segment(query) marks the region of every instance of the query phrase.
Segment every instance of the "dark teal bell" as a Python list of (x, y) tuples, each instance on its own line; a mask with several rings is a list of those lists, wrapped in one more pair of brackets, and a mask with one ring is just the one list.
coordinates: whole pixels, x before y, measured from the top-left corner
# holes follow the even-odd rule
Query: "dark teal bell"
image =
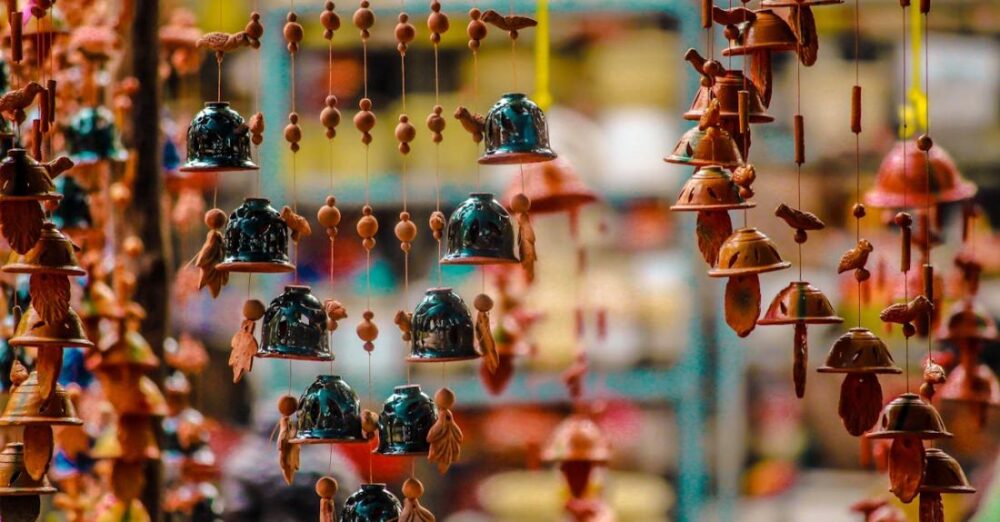
[(485, 152), (479, 160), (480, 164), (510, 164), (544, 162), (555, 158), (556, 154), (550, 149), (548, 131), (545, 116), (541, 109), (523, 93), (507, 93), (490, 109), (485, 118), (484, 134), (485, 144)]
[(398, 499), (386, 489), (386, 484), (362, 484), (360, 489), (351, 495), (345, 502), (340, 522), (396, 522), (401, 515), (401, 505)]
[(447, 253), (441, 261), (445, 264), (461, 264), (480, 265), (517, 263), (518, 259), (514, 252), (515, 239), (514, 224), (508, 211), (489, 193), (473, 193), (451, 215), (448, 221), (446, 233)]
[(102, 106), (81, 108), (70, 120), (69, 125), (63, 130), (70, 157), (76, 164), (89, 164), (104, 160), (124, 161), (128, 155), (121, 145), (119, 135), (114, 122), (114, 117), (110, 110)]
[(481, 356), (474, 346), (474, 328), (469, 309), (461, 298), (449, 288), (434, 288), (427, 291), (423, 300), (417, 305), (412, 317), (410, 362), (442, 362), (475, 359)]
[(222, 262), (217, 266), (218, 270), (234, 272), (266, 273), (291, 272), (295, 267), (290, 263), (288, 253), (289, 231), (288, 226), (266, 198), (247, 198), (229, 217), (224, 234), (224, 244), (225, 256)]
[(68, 233), (90, 229), (92, 225), (92, 219), (88, 194), (73, 177), (64, 175), (59, 177), (54, 181), (57, 192), (63, 196), (60, 203), (52, 213), (51, 220), (59, 230)]
[(264, 312), (261, 343), (256, 357), (328, 361), (333, 359), (326, 330), (326, 315), (321, 303), (311, 292), (309, 286), (287, 285), (283, 293), (273, 300)]
[(375, 453), (390, 456), (427, 455), (429, 444), (426, 436), (437, 419), (437, 409), (431, 398), (422, 392), (418, 384), (396, 386), (393, 394), (385, 401), (382, 413), (379, 419), (379, 445)]
[(297, 413), (297, 431), (292, 443), (299, 444), (361, 443), (366, 442), (361, 427), (361, 412), (359, 398), (351, 386), (338, 375), (319, 375), (301, 396)]
[(229, 102), (207, 102), (203, 110), (196, 115), (190, 124), (187, 135), (187, 161), (179, 170), (184, 171), (208, 171), (217, 172), (221, 171), (254, 170), (258, 168), (251, 158), (250, 132), (242, 116), (230, 108)]

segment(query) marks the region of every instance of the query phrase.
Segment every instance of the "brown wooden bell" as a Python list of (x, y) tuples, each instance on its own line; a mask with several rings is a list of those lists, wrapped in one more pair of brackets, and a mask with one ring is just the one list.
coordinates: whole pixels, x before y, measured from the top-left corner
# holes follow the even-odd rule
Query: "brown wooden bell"
[(883, 408), (880, 421), (876, 430), (865, 436), (874, 439), (892, 439), (904, 437), (915, 437), (926, 440), (949, 438), (953, 436), (946, 428), (940, 414), (932, 405), (913, 393), (904, 393), (893, 400)]
[(770, 238), (755, 228), (743, 228), (733, 233), (722, 245), (716, 265), (707, 274), (712, 277), (729, 277), (762, 273), (784, 269), (790, 267), (790, 262), (783, 261), (781, 257)]
[(737, 144), (729, 133), (720, 127), (709, 127), (703, 131), (700, 126), (695, 126), (684, 134), (675, 146), (671, 154), (663, 160), (670, 163), (703, 167), (717, 165), (725, 168), (732, 169), (742, 164), (743, 158)]
[(0, 497), (7, 496), (34, 495), (47, 495), (56, 493), (56, 489), (49, 484), (47, 476), (43, 476), (38, 480), (33, 479), (25, 469), (24, 460), (24, 444), (19, 442), (12, 442), (7, 444), (0, 454)]
[(765, 51), (794, 51), (798, 49), (798, 40), (788, 23), (771, 9), (761, 9), (754, 11), (754, 19), (742, 24), (736, 44), (723, 50), (723, 56), (733, 56)]
[(699, 120), (712, 98), (720, 101), (720, 115), (723, 120), (734, 121), (739, 120), (739, 92), (745, 89), (748, 93), (748, 115), (749, 123), (755, 124), (768, 123), (774, 121), (774, 117), (768, 114), (762, 97), (754, 84), (745, 77), (741, 70), (727, 70), (721, 75), (713, 78), (712, 87), (701, 84), (689, 109), (683, 116), (685, 120)]
[(756, 203), (746, 201), (741, 197), (739, 188), (732, 180), (730, 175), (716, 164), (698, 169), (685, 183), (675, 204), (669, 208), (673, 211), (717, 211), (750, 208)]
[(992, 317), (973, 299), (967, 298), (953, 304), (939, 327), (937, 334), (939, 340), (957, 342), (965, 340), (987, 341), (996, 340), (998, 335), (997, 327)]
[(884, 342), (868, 329), (858, 327), (851, 329), (837, 340), (829, 351), (825, 364), (816, 369), (822, 373), (864, 373), (887, 374), (899, 374), (903, 371), (894, 364), (893, 357)]
[(46, 274), (70, 276), (81, 276), (86, 275), (86, 271), (79, 266), (76, 257), (77, 248), (68, 237), (62, 234), (52, 222), (46, 222), (43, 226), (40, 238), (31, 250), (4, 266), (0, 270), (7, 273), (36, 274)]
[(925, 453), (925, 469), (920, 488), (920, 493), (975, 493), (976, 489), (970, 484), (960, 464), (952, 457), (938, 448), (926, 448)]
[(989, 366), (972, 361), (968, 364), (963, 363), (951, 370), (945, 382), (937, 391), (937, 396), (942, 400), (966, 403), (983, 406), (1000, 406), (1000, 382)]
[(836, 315), (828, 299), (822, 291), (806, 282), (797, 281), (791, 283), (776, 295), (764, 316), (758, 321), (758, 325), (777, 325), (801, 323), (810, 324), (835, 324), (843, 322), (843, 318)]
[(54, 392), (47, 400), (42, 398), (37, 370), (33, 371), (24, 382), (14, 388), (0, 418), (0, 426), (55, 425), (82, 425), (83, 421), (77, 417), (75, 407), (68, 393), (60, 385), (56, 384)]
[(920, 207), (930, 204), (934, 205), (971, 199), (977, 192), (977, 186), (963, 177), (949, 154), (939, 145), (935, 145), (929, 150), (930, 164), (930, 192), (927, 191), (927, 153), (919, 150), (914, 140), (906, 141), (904, 155), (904, 142), (898, 142), (883, 160), (876, 174), (875, 184), (864, 196), (865, 203), (873, 207), (888, 208), (903, 208), (905, 199), (906, 206)]
[(514, 177), (506, 190), (503, 200), (508, 202), (519, 193), (524, 193), (530, 200), (530, 210), (533, 215), (549, 213), (569, 212), (598, 200), (597, 195), (580, 178), (573, 165), (562, 156), (551, 161), (523, 165), (524, 186), (522, 191), (521, 177)]
[(69, 307), (61, 322), (51, 323), (44, 321), (32, 306), (22, 318), (10, 340), (10, 345), (15, 346), (56, 347), (67, 348), (72, 347), (91, 348), (95, 345), (86, 336), (82, 322), (74, 310)]

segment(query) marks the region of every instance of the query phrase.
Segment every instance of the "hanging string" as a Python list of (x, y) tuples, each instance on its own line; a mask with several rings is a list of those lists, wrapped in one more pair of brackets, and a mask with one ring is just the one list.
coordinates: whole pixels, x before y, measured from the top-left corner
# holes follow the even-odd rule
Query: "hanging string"
[[(416, 34), (414, 26), (409, 22), (409, 16), (405, 11), (405, 0), (400, 0), (400, 12), (395, 30), (395, 35), (397, 42), (397, 49), (400, 56), (401, 90), (401, 112), (395, 133), (402, 158), (400, 177), (401, 183), (402, 210), (395, 231), (401, 249), (404, 253), (404, 289), (402, 298), (403, 307), (397, 316), (406, 315), (405, 311), (408, 306), (409, 290), (410, 251), (417, 232), (416, 225), (411, 221), (408, 209), (408, 188), (407, 184), (408, 156), (411, 149), (410, 143), (415, 137), (416, 130), (410, 121), (407, 111), (407, 100), (406, 55), (408, 48), (408, 44), (412, 42)], [(407, 385), (411, 383), (411, 368), (407, 363), (406, 368)]]
[[(801, 113), (801, 70), (802, 60), (797, 57), (796, 62), (796, 123), (804, 126)], [(796, 157), (796, 164), (797, 176), (796, 180), (797, 196), (797, 209), (802, 210), (802, 165), (804, 158), (804, 154), (803, 157)], [(797, 241), (799, 282), (803, 280), (803, 243)], [(800, 133), (796, 133), (796, 139), (800, 140), (804, 140), (804, 127)], [(800, 149), (804, 149), (804, 143), (799, 143), (796, 146), (798, 156)], [(799, 20), (797, 25), (801, 28), (801, 8), (797, 11)]]
[[(906, 110), (907, 88), (907, 54), (906, 50), (907, 38), (907, 9), (909, 5), (909, 0), (903, 0), (902, 5), (901, 30), (902, 42), (902, 86), (901, 90), (902, 94), (901, 127), (902, 165), (904, 176), (907, 171), (907, 152), (908, 126)], [(910, 392), (910, 368), (909, 363), (910, 359), (909, 350), (910, 346), (909, 337), (904, 333), (906, 391)], [(904, 302), (909, 302), (909, 285), (908, 280), (909, 264), (908, 259), (906, 265), (901, 266), (903, 274)], [(908, 207), (908, 184), (903, 184), (902, 205), (904, 209)], [(909, 251), (910, 245), (905, 243), (902, 247), (904, 251)], [(904, 241), (909, 241), (909, 237), (904, 233)]]
[[(924, 273), (925, 292), (932, 293), (934, 284), (933, 277), (933, 266), (931, 256), (931, 243), (932, 239), (931, 228), (932, 217), (931, 212), (931, 162), (930, 151), (933, 144), (931, 140), (930, 117), (930, 76), (929, 57), (930, 53), (929, 40), (929, 22), (930, 0), (920, 0), (920, 10), (923, 15), (924, 65), (924, 103), (925, 115), (924, 119), (925, 135), (918, 139), (918, 146), (924, 152), (925, 168), (925, 200), (924, 251), (926, 262)], [(928, 331), (927, 340), (927, 355), (929, 363), (933, 365), (933, 334)], [(928, 313), (928, 330), (931, 326), (933, 311)], [(930, 294), (926, 297), (931, 298)]]
[[(855, 136), (856, 198), (854, 216), (856, 220), (856, 244), (860, 243), (861, 237), (861, 221), (864, 215), (864, 208), (861, 203), (861, 159), (860, 144), (861, 122), (861, 94), (860, 71), (860, 0), (855, 0), (854, 11), (854, 54), (855, 76), (855, 90), (856, 94), (852, 94), (852, 131)], [(857, 323), (860, 329), (862, 325), (862, 286), (863, 282), (860, 277), (856, 277), (857, 287)]]

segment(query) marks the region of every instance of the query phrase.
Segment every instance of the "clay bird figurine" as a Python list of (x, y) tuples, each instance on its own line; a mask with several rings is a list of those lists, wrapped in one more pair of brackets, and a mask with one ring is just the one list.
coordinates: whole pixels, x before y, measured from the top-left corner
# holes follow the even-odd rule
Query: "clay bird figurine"
[(461, 106), (456, 109), (454, 117), (459, 120), (463, 128), (472, 135), (474, 142), (478, 143), (483, 139), (483, 135), (485, 124), (485, 118), (481, 115), (472, 113), (466, 108)]
[(299, 242), (301, 238), (311, 236), (312, 234), (311, 226), (308, 221), (302, 216), (295, 213), (291, 207), (284, 206), (280, 213), (281, 218), (285, 221), (291, 231), (291, 238), (295, 243)]
[(50, 178), (54, 178), (74, 167), (75, 164), (69, 157), (61, 156), (48, 162), (42, 164), (48, 173)]
[(6, 118), (19, 124), (24, 122), (26, 115), (24, 111), (45, 88), (37, 82), (32, 81), (27, 83), (24, 87), (9, 92), (0, 97), (0, 111)]
[(752, 198), (755, 194), (751, 186), (754, 182), (756, 178), (755, 167), (749, 163), (740, 166), (733, 170), (732, 180), (739, 188), (740, 196), (744, 199)]
[(782, 202), (775, 210), (775, 216), (781, 218), (791, 227), (798, 230), (819, 230), (825, 228), (825, 223), (814, 214), (806, 211), (795, 209)]
[(880, 312), (880, 319), (884, 322), (903, 324), (910, 323), (919, 317), (927, 315), (933, 311), (934, 307), (933, 303), (926, 297), (922, 295), (919, 295), (907, 303), (897, 303), (889, 306)]
[(937, 364), (929, 359), (924, 366), (923, 375), (923, 382), (920, 387), (920, 395), (928, 402), (932, 400), (935, 393), (935, 386), (942, 384), (946, 381), (946, 373), (944, 369), (941, 365)]
[(861, 269), (866, 265), (869, 255), (873, 250), (873, 246), (867, 239), (860, 239), (856, 246), (846, 252), (841, 258), (838, 267), (838, 273), (843, 273), (849, 270)]
[(481, 19), (484, 22), (489, 23), (500, 29), (511, 33), (515, 33), (521, 29), (537, 26), (537, 21), (528, 17), (513, 15), (506, 16), (499, 14), (496, 10), (489, 9), (482, 14)]
[(221, 61), (224, 54), (242, 47), (246, 47), (251, 46), (252, 42), (250, 38), (245, 31), (241, 31), (234, 33), (213, 32), (205, 34), (198, 39), (196, 45), (198, 49), (206, 48), (215, 51), (217, 59)]

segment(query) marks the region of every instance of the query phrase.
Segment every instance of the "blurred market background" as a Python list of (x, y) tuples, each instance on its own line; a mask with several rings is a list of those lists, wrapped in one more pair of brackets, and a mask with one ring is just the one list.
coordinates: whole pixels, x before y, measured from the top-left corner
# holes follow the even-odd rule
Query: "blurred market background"
[[(539, 276), (524, 301), (524, 310), (538, 315), (516, 361), (514, 378), (501, 395), (490, 395), (481, 384), (477, 362), (412, 368), (412, 379), (430, 391), (446, 383), (460, 397), (456, 415), (467, 437), (461, 459), (445, 477), (421, 460), (415, 466), (428, 491), (422, 502), (448, 522), (489, 520), (526, 522), (560, 520), (566, 492), (557, 472), (541, 464), (540, 453), (553, 429), (571, 408), (560, 377), (582, 344), (592, 363), (584, 393), (615, 448), (602, 483), (620, 522), (673, 520), (862, 520), (850, 504), (888, 491), (865, 446), (845, 433), (836, 412), (840, 380), (810, 372), (806, 399), (795, 399), (791, 384), (788, 330), (759, 328), (747, 339), (737, 339), (721, 321), (721, 283), (706, 276), (692, 240), (693, 218), (667, 210), (690, 171), (661, 161), (689, 124), (681, 119), (700, 78), (682, 56), (689, 46), (705, 51), (696, 2), (676, 0), (551, 1), (550, 46), (540, 46), (535, 31), (524, 31), (519, 43), (518, 82), (532, 97), (545, 103), (552, 145), (601, 199), (581, 211), (575, 224), (588, 261), (578, 277), (569, 216), (537, 217)], [(212, 422), (212, 444), (226, 471), (221, 490), (228, 521), (311, 519), (314, 482), (333, 458), (342, 491), (352, 491), (368, 461), (362, 450), (307, 448), (295, 488), (280, 488), (271, 437), (279, 395), (305, 389), (324, 364), (261, 361), (240, 385), (230, 385), (229, 341), (248, 291), (246, 280), (237, 276), (218, 299), (191, 295), (175, 309), (169, 332), (201, 339), (211, 354), (210, 368), (194, 385), (194, 403)], [(277, 41), (288, 3), (260, 0), (268, 41), (260, 53), (235, 53), (224, 62), (224, 97), (245, 115), (261, 106), (269, 124), (261, 154), (261, 192), (278, 206), (297, 199), (301, 214), (312, 217), (332, 186), (347, 225), (358, 219), (365, 189), (363, 148), (349, 121), (362, 90), (361, 40), (347, 21), (356, 4), (337, 2), (344, 26), (333, 39), (334, 87), (346, 120), (330, 145), (318, 120), (327, 87), (327, 47), (318, 23), (319, 1), (294, 2), (307, 28), (295, 85), (304, 135), (293, 194), (291, 158), (279, 134), (289, 106), (288, 57)], [(980, 185), (976, 201), (988, 213), (977, 233), (985, 267), (981, 299), (994, 316), (1000, 309), (998, 242), (989, 227), (1000, 219), (996, 173), (1000, 156), (1000, 3), (973, 0), (936, 2), (930, 31), (931, 113), (936, 144), (949, 151), (965, 176)], [(829, 224), (804, 251), (804, 278), (826, 290), (849, 323), (854, 320), (852, 275), (835, 276), (839, 254), (853, 245), (854, 143), (847, 118), (854, 75), (853, 2), (816, 9), (821, 59), (800, 76), (809, 156), (803, 172), (803, 203)], [(436, 204), (435, 148), (420, 124), (408, 165), (409, 206), (421, 230), (411, 256), (409, 295), (403, 295), (402, 255), (389, 225), (380, 229), (372, 264), (373, 310), (383, 329), (371, 359), (375, 403), (406, 379), (405, 347), (389, 323), (397, 308), (413, 308), (425, 288), (436, 286), (436, 247), (423, 225)], [(864, 189), (895, 141), (902, 111), (900, 10), (897, 1), (863, 1), (859, 70), (866, 97), (861, 144)], [(378, 119), (370, 154), (371, 198), (380, 223), (394, 223), (401, 206), (400, 160), (392, 130), (400, 108), (401, 74), (391, 30), (401, 3), (375, 1), (378, 19), (369, 50), (369, 89)], [(796, 244), (770, 209), (795, 197), (791, 131), (796, 78), (792, 55), (776, 55), (773, 124), (754, 127), (757, 204), (750, 216), (790, 258)], [(478, 60), (478, 87), (464, 29), (469, 2), (442, 2), (453, 23), (440, 48), (441, 106), (486, 108), (512, 85), (509, 44), (497, 30), (484, 41)], [(961, 435), (943, 445), (960, 460), (980, 494), (949, 500), (949, 520), (1000, 520), (1000, 487), (995, 478), (1000, 419), (991, 411), (985, 429), (960, 425), (965, 417), (944, 407), (945, 420)], [(364, 307), (364, 254), (350, 225), (338, 241), (334, 287), (329, 286), (327, 238), (318, 233), (300, 245), (300, 278), (319, 295), (337, 297), (355, 317)], [(441, 202), (446, 214), (476, 188), (477, 148), (450, 117), (440, 155)], [(403, 1), (419, 32), (407, 55), (408, 113), (428, 114), (434, 104), (434, 57), (424, 22), (428, 2)], [(215, 62), (206, 58), (196, 81), (167, 81), (164, 128), (180, 138), (190, 118), (215, 90)], [(255, 3), (245, 0), (215, 0), (187, 3), (204, 31), (240, 31)], [(350, 327), (334, 332), (335, 368), (365, 396), (369, 359)], [(872, 211), (862, 224), (881, 264), (894, 267), (898, 241), (885, 216)], [(959, 245), (958, 211), (947, 212), (934, 262), (947, 270)], [(235, 173), (223, 178), (217, 207), (236, 208), (254, 181)], [(471, 297), (482, 284), (477, 270), (444, 267), (444, 283)], [(195, 256), (204, 234), (198, 226), (177, 232), (174, 252), (179, 265)], [(376, 457), (375, 476), (398, 490), (410, 463)], [(483, 187), (503, 195), (516, 176), (511, 168), (482, 167)], [(811, 328), (809, 360), (814, 368), (841, 328)], [(253, 278), (251, 292), (266, 299), (279, 293), (287, 278)], [(888, 296), (871, 296), (862, 313), (873, 330)], [(788, 279), (778, 275), (762, 277), (762, 295), (772, 296)], [(882, 379), (887, 398), (903, 390), (903, 377)], [(901, 335), (881, 330), (902, 365)], [(577, 304), (585, 316), (582, 342), (574, 335)], [(514, 1), (515, 12), (532, 13), (536, 2)], [(898, 276), (891, 267), (878, 274), (889, 288)], [(996, 347), (987, 348), (984, 359), (999, 370)], [(922, 350), (914, 350), (908, 362), (918, 373)], [(164, 14), (185, 2), (163, 0)]]

